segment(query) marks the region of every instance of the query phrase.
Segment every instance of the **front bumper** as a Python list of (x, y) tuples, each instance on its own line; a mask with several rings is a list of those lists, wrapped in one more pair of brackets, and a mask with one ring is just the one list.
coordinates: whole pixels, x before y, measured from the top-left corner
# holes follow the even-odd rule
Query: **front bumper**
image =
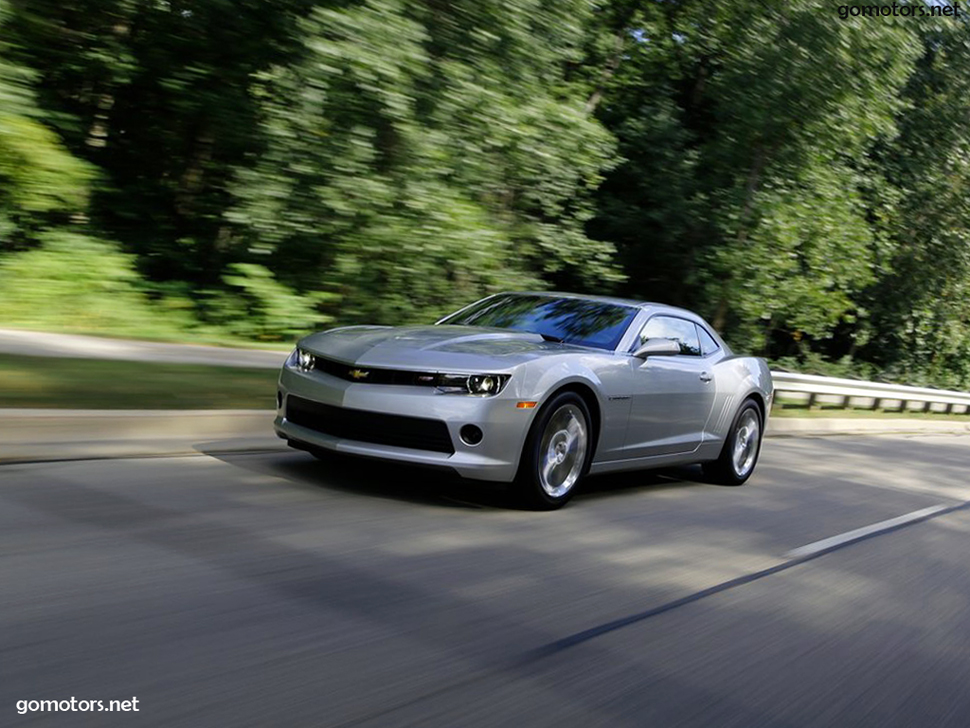
[[(280, 406), (274, 425), (277, 436), (297, 443), (321, 449), (388, 460), (450, 468), (465, 478), (507, 482), (514, 480), (523, 447), (535, 410), (517, 408), (513, 382), (500, 394), (494, 397), (482, 397), (440, 394), (426, 387), (355, 383), (346, 381), (319, 371), (307, 373), (284, 366), (279, 381)], [(291, 394), (318, 403), (353, 410), (438, 420), (445, 423), (454, 448), (454, 454), (340, 438), (289, 421), (286, 417), (288, 398)], [(484, 432), (481, 442), (473, 446), (463, 443), (458, 432), (466, 424), (476, 425)]]

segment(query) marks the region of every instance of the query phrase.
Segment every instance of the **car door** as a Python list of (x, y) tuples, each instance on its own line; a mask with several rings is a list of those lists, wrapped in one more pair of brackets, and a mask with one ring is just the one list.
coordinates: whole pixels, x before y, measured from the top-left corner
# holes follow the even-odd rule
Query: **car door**
[(629, 355), (631, 407), (624, 447), (624, 457), (631, 458), (693, 452), (701, 443), (705, 426), (713, 407), (716, 391), (716, 384), (708, 361), (701, 356), (701, 347), (695, 322), (674, 316), (657, 314), (650, 318), (643, 327), (633, 348), (638, 348), (646, 339), (663, 338), (675, 340), (680, 345), (680, 355), (650, 356), (646, 360)]

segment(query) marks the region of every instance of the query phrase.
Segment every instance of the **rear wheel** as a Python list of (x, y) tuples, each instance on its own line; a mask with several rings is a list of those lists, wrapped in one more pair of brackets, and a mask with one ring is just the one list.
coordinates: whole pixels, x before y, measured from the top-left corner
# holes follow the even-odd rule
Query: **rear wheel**
[(714, 482), (726, 485), (741, 485), (748, 479), (754, 470), (759, 456), (763, 432), (763, 424), (760, 409), (754, 400), (748, 399), (742, 405), (735, 417), (718, 459), (703, 465), (705, 475)]
[(536, 509), (549, 510), (561, 507), (570, 499), (577, 485), (588, 471), (592, 444), (589, 411), (583, 399), (573, 392), (565, 392), (556, 396), (543, 407), (531, 430), (524, 449), (517, 479), (518, 490), (526, 505)]

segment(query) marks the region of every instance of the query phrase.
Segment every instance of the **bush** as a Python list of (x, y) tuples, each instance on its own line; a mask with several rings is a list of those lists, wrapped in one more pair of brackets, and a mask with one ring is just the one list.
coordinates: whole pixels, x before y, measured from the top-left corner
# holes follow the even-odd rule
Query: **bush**
[(321, 298), (320, 294), (304, 297), (295, 293), (288, 287), (276, 280), (271, 271), (260, 265), (244, 263), (229, 265), (230, 274), (223, 276), (223, 282), (228, 286), (228, 290), (207, 291), (203, 301), (207, 319), (232, 335), (247, 339), (268, 340), (290, 340), (315, 327), (328, 323), (330, 318), (317, 312), (316, 305)]
[(0, 260), (0, 323), (28, 328), (54, 328), (63, 330), (92, 331), (139, 336), (157, 335), (161, 331), (174, 331), (191, 325), (191, 319), (184, 312), (177, 317), (158, 315), (139, 286), (140, 279), (134, 269), (131, 257), (117, 251), (114, 246), (82, 234), (62, 231), (48, 231), (40, 235), (41, 246), (26, 252), (11, 254)]

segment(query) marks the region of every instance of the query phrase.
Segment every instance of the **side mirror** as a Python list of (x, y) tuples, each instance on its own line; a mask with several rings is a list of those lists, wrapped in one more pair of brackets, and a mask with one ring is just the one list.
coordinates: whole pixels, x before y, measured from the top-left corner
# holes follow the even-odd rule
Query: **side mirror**
[(680, 354), (681, 350), (678, 342), (671, 339), (661, 338), (653, 338), (645, 341), (633, 354), (633, 356), (641, 359), (645, 359), (652, 356), (667, 356)]

